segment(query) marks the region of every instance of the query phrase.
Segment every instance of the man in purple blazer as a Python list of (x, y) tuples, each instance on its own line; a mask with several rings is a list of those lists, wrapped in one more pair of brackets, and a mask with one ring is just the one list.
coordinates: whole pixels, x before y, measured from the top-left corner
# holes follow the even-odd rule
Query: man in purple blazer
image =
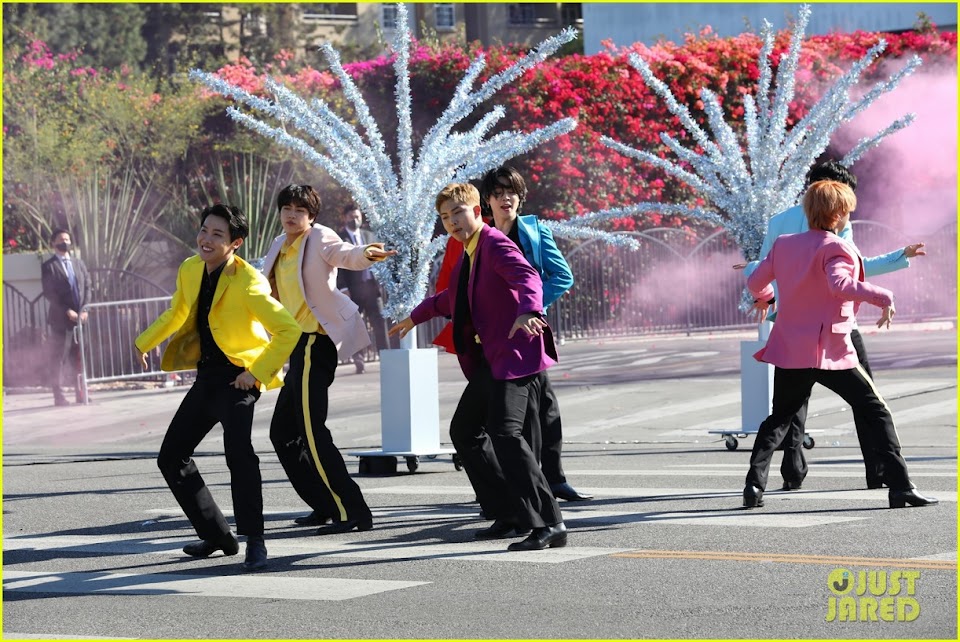
[(522, 432), (529, 398), (538, 398), (545, 370), (557, 361), (552, 333), (542, 317), (542, 284), (538, 274), (523, 257), (517, 246), (499, 231), (483, 224), (479, 192), (471, 184), (450, 184), (436, 198), (436, 207), (446, 231), (464, 245), (465, 253), (452, 270), (449, 288), (427, 298), (389, 332), (403, 336), (416, 325), (438, 316), (453, 317), (454, 342), (461, 368), (468, 381), (451, 422), (450, 436), (486, 515), (496, 521), (488, 528), (475, 533), (478, 540), (530, 536), (509, 546), (508, 550), (535, 550), (566, 545), (567, 534), (558, 505)]

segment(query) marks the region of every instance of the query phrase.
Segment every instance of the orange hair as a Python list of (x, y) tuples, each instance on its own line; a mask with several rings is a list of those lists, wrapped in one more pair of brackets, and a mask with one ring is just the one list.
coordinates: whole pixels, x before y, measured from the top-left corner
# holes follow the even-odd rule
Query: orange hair
[(849, 186), (837, 181), (823, 180), (811, 184), (803, 198), (803, 206), (810, 229), (833, 231), (844, 216), (855, 210), (857, 202), (855, 194)]
[(435, 207), (439, 214), (440, 209), (444, 202), (451, 200), (457, 203), (463, 203), (471, 207), (478, 206), (481, 204), (479, 192), (476, 187), (468, 183), (451, 183), (444, 187), (436, 198)]

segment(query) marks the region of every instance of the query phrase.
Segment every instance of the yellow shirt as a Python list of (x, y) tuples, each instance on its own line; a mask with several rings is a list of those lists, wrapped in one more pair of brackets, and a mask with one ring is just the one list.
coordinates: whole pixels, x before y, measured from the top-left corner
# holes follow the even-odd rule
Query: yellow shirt
[(474, 267), (474, 262), (473, 257), (480, 238), (480, 230), (478, 229), (467, 241), (464, 247), (466, 252), (470, 259), (470, 273), (472, 274)]
[(303, 332), (326, 334), (307, 304), (304, 298), (300, 287), (299, 272), (299, 254), (305, 235), (301, 234), (292, 243), (288, 240), (283, 243), (279, 256), (274, 268), (274, 273), (279, 300), (287, 310), (295, 319)]
[[(473, 258), (480, 238), (480, 230), (478, 229), (467, 241), (464, 246), (465, 251), (470, 259), (470, 270), (471, 276), (473, 271), (475, 262)], [(478, 334), (474, 334), (474, 341), (478, 344), (482, 343)]]

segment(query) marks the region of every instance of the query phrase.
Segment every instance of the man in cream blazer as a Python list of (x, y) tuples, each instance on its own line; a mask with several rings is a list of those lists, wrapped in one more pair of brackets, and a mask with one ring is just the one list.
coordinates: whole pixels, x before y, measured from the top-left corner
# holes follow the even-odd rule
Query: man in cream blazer
[(233, 254), (247, 236), (248, 223), (236, 207), (216, 205), (203, 210), (198, 241), (199, 255), (184, 260), (178, 272), (177, 285), (170, 307), (142, 333), (134, 343), (145, 368), (147, 353), (174, 334), (163, 354), (161, 368), (166, 371), (197, 368), (197, 379), (183, 400), (164, 437), (157, 460), (158, 467), (201, 540), (183, 547), (184, 552), (193, 557), (206, 557), (221, 549), (226, 556), (238, 553), (238, 543), (200, 474), (191, 454), (217, 422), (223, 425), (225, 454), (230, 471), (232, 496), (238, 534), (248, 536), (244, 570), (257, 570), (266, 566), (267, 553), (263, 538), (264, 529), (261, 482), (258, 459), (251, 442), (253, 411), (262, 389), (281, 386), (281, 368), (297, 341), (300, 331), (294, 319), (270, 293), (269, 284), (255, 268)]
[(332, 229), (315, 223), (321, 207), (320, 195), (310, 185), (289, 185), (278, 194), (277, 209), (285, 233), (275, 239), (263, 263), (274, 295), (295, 318), (300, 327), (300, 338), (291, 356), (284, 388), (280, 391), (271, 425), (270, 436), (280, 461), (296, 492), (314, 511), (294, 521), (301, 525), (320, 525), (317, 534), (368, 530), (373, 527), (371, 513), (357, 484), (352, 479), (325, 423), (328, 411), (328, 389), (334, 379), (339, 357), (345, 359), (369, 345), (370, 339), (356, 304), (336, 287), (338, 269), (363, 270), (397, 252), (384, 250), (382, 242), (359, 247), (342, 241)]

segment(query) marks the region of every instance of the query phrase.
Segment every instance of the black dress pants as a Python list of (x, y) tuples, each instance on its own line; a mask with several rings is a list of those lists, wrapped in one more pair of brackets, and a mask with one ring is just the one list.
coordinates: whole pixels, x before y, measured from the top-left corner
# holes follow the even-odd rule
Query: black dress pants
[[(791, 421), (791, 427), (783, 444), (784, 454), (781, 466), (781, 473), (785, 481), (800, 483), (806, 476), (808, 469), (802, 447), (809, 397), (804, 402), (802, 408)], [(857, 436), (866, 472), (866, 479), (869, 484), (877, 484), (883, 479), (883, 459), (872, 440), (872, 432), (858, 417), (854, 416)], [(851, 331), (851, 340), (861, 366), (869, 378), (873, 377), (861, 333), (855, 329)]]
[(361, 314), (365, 316), (373, 330), (375, 344), (378, 352), (389, 347), (385, 322), (383, 316), (382, 301), (380, 288), (376, 280), (372, 279), (362, 281), (357, 278), (354, 286), (350, 292), (351, 298), (357, 305)]
[(549, 377), (544, 370), (540, 394), (529, 405), (523, 434), (540, 463), (542, 471), (549, 484), (563, 484), (566, 480), (561, 464), (562, 446), (562, 421), (558, 402)]
[(539, 397), (544, 378), (543, 373), (510, 380), (495, 380), (485, 365), (468, 382), (451, 422), (451, 439), (486, 515), (492, 518), (512, 521), (524, 529), (554, 525), (562, 521), (560, 510), (533, 452), (523, 435), (523, 429), (530, 399)]
[(901, 490), (914, 487), (909, 479), (906, 464), (900, 453), (900, 445), (891, 412), (866, 373), (860, 365), (853, 369), (845, 370), (792, 369), (775, 368), (773, 412), (761, 425), (754, 444), (746, 484), (765, 490), (770, 462), (774, 451), (790, 429), (791, 421), (809, 397), (813, 384), (819, 383), (841, 396), (851, 407), (857, 422), (864, 426), (877, 450), (878, 456), (884, 465), (883, 481), (893, 490)]
[(157, 460), (157, 464), (176, 499), (201, 539), (212, 540), (229, 533), (230, 527), (207, 487), (192, 457), (195, 449), (217, 422), (221, 423), (224, 433), (224, 451), (230, 474), (231, 491), (238, 535), (262, 536), (264, 531), (261, 480), (259, 461), (251, 442), (252, 421), (255, 403), (260, 397), (259, 389), (241, 390), (230, 385), (244, 369), (234, 366), (198, 369), (197, 379), (182, 402), (171, 423), (163, 440)]
[(284, 385), (279, 394), (270, 428), (270, 438), (283, 468), (298, 495), (316, 512), (337, 522), (371, 518), (371, 512), (356, 482), (350, 477), (342, 456), (325, 424), (328, 412), (328, 390), (334, 379), (338, 360), (336, 347), (327, 335), (316, 333), (303, 333), (297, 346), (291, 354)]

